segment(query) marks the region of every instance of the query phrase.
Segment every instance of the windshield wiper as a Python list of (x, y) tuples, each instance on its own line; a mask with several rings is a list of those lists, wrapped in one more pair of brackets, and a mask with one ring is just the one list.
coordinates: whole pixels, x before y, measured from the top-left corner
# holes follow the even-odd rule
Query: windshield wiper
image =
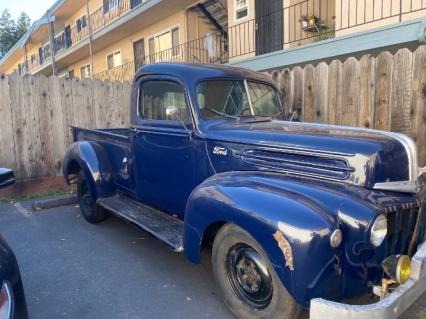
[(240, 118), (236, 116), (231, 115), (224, 113), (221, 112), (209, 107), (205, 106), (204, 105), (204, 109), (206, 109), (217, 115), (225, 117), (228, 117), (239, 120)]
[[(284, 113), (282, 111), (274, 115), (264, 115), (260, 114), (252, 115), (254, 117), (261, 117), (265, 118), (269, 120), (271, 120), (275, 119), (282, 114)], [(261, 120), (264, 121), (266, 120)]]

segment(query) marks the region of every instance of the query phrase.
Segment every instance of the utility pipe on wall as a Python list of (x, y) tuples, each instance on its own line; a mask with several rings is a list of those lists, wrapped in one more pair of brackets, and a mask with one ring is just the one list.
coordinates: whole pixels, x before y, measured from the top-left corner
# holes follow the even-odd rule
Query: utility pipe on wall
[(49, 33), (49, 39), (52, 63), (52, 72), (55, 77), (56, 73), (55, 54), (54, 38), (54, 34), (53, 33), (54, 31), (52, 25), (53, 22), (51, 22), (51, 13), (49, 9), (47, 12), (48, 31)]
[(90, 15), (89, 2), (89, 0), (86, 0), (86, 7), (87, 17), (89, 32), (89, 45), (90, 63), (90, 73), (92, 80), (94, 77), (94, 71), (93, 60), (92, 41), (92, 31)]

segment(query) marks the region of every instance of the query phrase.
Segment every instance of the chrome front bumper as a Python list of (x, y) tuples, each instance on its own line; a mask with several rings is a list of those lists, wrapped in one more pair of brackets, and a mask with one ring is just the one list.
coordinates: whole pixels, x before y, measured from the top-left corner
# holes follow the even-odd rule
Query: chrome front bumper
[(396, 319), (414, 302), (426, 291), (426, 241), (420, 247), (412, 259), (412, 269), (411, 278), (405, 284), (401, 285), (385, 298), (377, 303), (365, 305), (349, 305), (330, 301), (319, 298), (311, 300), (310, 315), (310, 319), (339, 319), (343, 318), (348, 319)]

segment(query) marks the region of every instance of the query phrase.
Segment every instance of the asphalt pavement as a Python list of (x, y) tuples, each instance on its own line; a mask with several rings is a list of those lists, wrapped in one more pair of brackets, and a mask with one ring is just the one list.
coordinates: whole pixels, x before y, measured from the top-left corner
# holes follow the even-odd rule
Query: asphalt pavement
[[(222, 302), (220, 294), (214, 282), (208, 250), (203, 253), (203, 261), (201, 265), (193, 265), (181, 255), (173, 252), (148, 234), (113, 217), (98, 225), (92, 225), (86, 222), (80, 214), (79, 208), (73, 205), (41, 211), (31, 211), (31, 202), (12, 204), (0, 204), (0, 232), (6, 239), (14, 250), (20, 266), (30, 315), (30, 319), (53, 319), (62, 318), (95, 319), (184, 318), (234, 318), (228, 311)], [(408, 319), (426, 319), (426, 294), (401, 317)], [(307, 313), (303, 313), (302, 318), (308, 318)]]

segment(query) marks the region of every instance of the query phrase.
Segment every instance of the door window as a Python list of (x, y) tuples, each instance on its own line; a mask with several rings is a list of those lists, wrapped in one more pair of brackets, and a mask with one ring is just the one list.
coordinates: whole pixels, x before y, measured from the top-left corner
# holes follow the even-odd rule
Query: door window
[(144, 39), (142, 39), (137, 41), (133, 43), (134, 56), (135, 66), (135, 70), (139, 69), (144, 63), (145, 61), (145, 52)]
[(160, 120), (177, 121), (177, 118), (168, 118), (166, 114), (166, 109), (171, 106), (175, 106), (178, 110), (179, 119), (185, 121), (188, 117), (188, 110), (186, 104), (185, 92), (183, 87), (175, 82), (167, 81), (147, 81), (142, 83), (141, 88), (139, 104), (139, 114), (143, 119), (150, 120)]

